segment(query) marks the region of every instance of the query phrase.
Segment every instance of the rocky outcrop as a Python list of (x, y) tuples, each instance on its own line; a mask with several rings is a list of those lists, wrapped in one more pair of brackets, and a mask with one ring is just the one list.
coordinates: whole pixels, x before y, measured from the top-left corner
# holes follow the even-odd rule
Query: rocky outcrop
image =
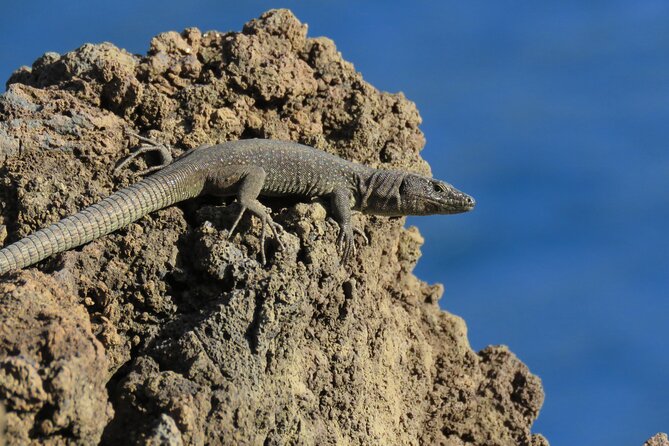
[[(415, 228), (404, 228), (404, 219), (357, 215), (354, 221), (371, 240), (348, 265), (340, 265), (336, 245), (337, 228), (327, 220), (323, 202), (270, 201), (275, 219), (286, 228), (284, 251), (269, 241), (269, 265), (260, 264), (260, 223), (247, 216), (231, 241), (224, 236), (237, 212), (234, 203), (203, 198), (156, 212), (120, 231), (41, 263), (38, 267), (4, 276), (0, 285), (0, 400), (5, 406), (8, 444), (162, 444), (341, 444), (548, 445), (544, 437), (529, 432), (544, 399), (540, 381), (505, 347), (489, 347), (477, 353), (470, 349), (463, 320), (438, 308), (442, 286), (425, 284), (412, 274), (423, 240)], [(0, 101), (0, 188), (1, 242), (8, 243), (98, 200), (134, 180), (132, 169), (113, 177), (114, 164), (138, 142), (125, 131), (138, 131), (174, 146), (177, 153), (205, 144), (250, 137), (295, 140), (365, 164), (429, 173), (429, 167), (418, 155), (424, 144), (417, 108), (400, 94), (383, 93), (366, 83), (327, 38), (307, 38), (307, 28), (287, 10), (276, 10), (248, 23), (240, 33), (201, 32), (196, 29), (161, 34), (152, 39), (147, 56), (133, 55), (108, 43), (84, 46), (63, 56), (51, 52), (13, 74)]]

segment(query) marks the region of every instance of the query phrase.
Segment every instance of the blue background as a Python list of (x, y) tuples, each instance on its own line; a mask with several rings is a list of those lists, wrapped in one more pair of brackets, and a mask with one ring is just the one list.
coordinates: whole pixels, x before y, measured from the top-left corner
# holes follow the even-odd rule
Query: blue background
[(109, 41), (134, 53), (144, 53), (153, 34), (195, 26), (203, 30), (240, 30), (243, 24), (271, 7), (290, 7), (301, 21), (309, 23), (311, 36), (324, 35), (334, 39), (342, 53), (375, 87), (392, 92), (403, 91), (420, 109), (427, 141), (424, 157), (431, 163), (435, 176), (448, 180), (476, 197), (479, 205), (473, 214), (410, 219), (425, 235), (424, 255), (415, 272), (423, 279), (447, 285), (442, 307), (465, 318), (474, 349), (504, 342), (543, 380), (547, 398), (534, 430), (545, 434), (553, 445), (638, 445), (655, 432), (669, 429), (669, 334), (667, 293), (669, 282), (669, 1), (456, 2), (452, 1), (329, 1), (309, 2), (174, 1), (59, 2), (44, 1), (4, 2), (0, 19), (0, 79), (6, 80), (14, 68), (31, 62), (46, 51), (66, 52), (86, 42)]

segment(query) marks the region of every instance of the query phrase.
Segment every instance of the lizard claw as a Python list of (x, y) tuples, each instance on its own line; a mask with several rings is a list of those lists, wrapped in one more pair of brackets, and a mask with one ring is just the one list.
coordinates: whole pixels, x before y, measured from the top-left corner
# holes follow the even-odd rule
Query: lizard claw
[(227, 239), (231, 238), (237, 226), (243, 215), (246, 210), (246, 206), (241, 206), (241, 209), (236, 219), (228, 232)]
[(369, 245), (369, 241), (364, 231), (356, 227), (354, 227), (353, 230), (353, 232), (359, 235), (363, 238), (365, 245)]
[[(251, 206), (250, 210), (262, 221), (261, 240), (261, 256), (263, 265), (267, 265), (267, 260), (265, 248), (265, 243), (267, 232), (267, 226), (269, 226), (273, 236), (277, 241), (281, 249), (284, 250), (285, 246), (283, 242), (279, 236), (279, 232), (283, 232), (284, 228), (279, 224), (273, 221), (270, 215), (256, 206)], [(228, 232), (227, 238), (230, 239), (243, 215), (248, 207), (243, 205), (234, 223)]]
[(266, 254), (265, 247), (266, 231), (266, 227), (269, 225), (274, 237), (282, 250), (286, 248), (278, 234), (278, 233), (284, 231), (283, 227), (279, 224), (273, 221), (268, 215), (265, 219), (264, 217), (262, 222), (261, 243), (261, 254), (263, 266), (267, 264)]
[[(361, 236), (363, 240), (365, 245), (369, 245), (369, 240), (365, 233), (362, 229), (360, 229), (357, 227), (353, 226), (352, 228), (352, 232)], [(340, 234), (338, 239), (338, 243), (341, 244), (341, 240), (342, 236), (341, 231), (342, 231), (341, 226), (335, 219), (328, 215), (327, 220), (327, 221), (334, 224), (339, 226), (340, 228)], [(352, 237), (352, 233), (350, 236)]]
[(273, 234), (279, 245), (282, 250), (284, 250), (285, 246), (278, 234), (280, 232), (284, 232), (284, 228), (279, 224), (275, 222), (272, 220), (270, 220), (270, 227), (272, 230)]

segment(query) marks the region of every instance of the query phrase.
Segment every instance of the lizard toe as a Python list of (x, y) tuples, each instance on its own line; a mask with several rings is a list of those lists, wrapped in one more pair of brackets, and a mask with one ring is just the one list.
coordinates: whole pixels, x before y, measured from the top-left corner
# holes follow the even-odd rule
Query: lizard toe
[(369, 245), (369, 240), (366, 235), (364, 231), (356, 227), (353, 228), (354, 233), (355, 233), (361, 236), (365, 244), (365, 245)]
[(353, 256), (356, 252), (355, 243), (354, 241), (353, 230), (341, 229), (337, 240), (338, 248), (339, 252), (340, 250), (342, 262), (345, 262)]

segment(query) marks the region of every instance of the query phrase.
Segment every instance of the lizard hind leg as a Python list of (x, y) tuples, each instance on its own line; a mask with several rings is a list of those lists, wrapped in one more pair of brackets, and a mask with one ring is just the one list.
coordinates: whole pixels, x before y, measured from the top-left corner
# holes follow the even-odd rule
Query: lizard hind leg
[(278, 231), (282, 231), (284, 227), (273, 221), (270, 215), (266, 212), (261, 204), (257, 201), (257, 206), (252, 203), (250, 210), (248, 206), (242, 205), (239, 213), (228, 233), (227, 239), (231, 238), (243, 215), (247, 209), (256, 215), (262, 222), (262, 238), (263, 244), (266, 237), (266, 226), (269, 225), (273, 235), (277, 240), (282, 249), (284, 248), (283, 242), (281, 240), (278, 236)]
[(228, 233), (228, 234), (227, 238), (230, 239), (233, 234), (245, 211), (246, 211), (246, 207), (242, 205), (242, 206), (238, 215), (236, 219), (230, 229)]
[(261, 246), (261, 252), (263, 265), (267, 263), (265, 248), (266, 232), (266, 228), (269, 224), (271, 230), (274, 237), (277, 241), (282, 251), (285, 247), (281, 239), (278, 234), (278, 232), (283, 230), (282, 226), (277, 223), (273, 221), (269, 215), (266, 216), (268, 217), (262, 220)]
[(266, 256), (265, 243), (267, 231), (265, 230), (268, 225), (273, 235), (282, 250), (286, 249), (278, 233), (283, 231), (283, 227), (274, 221), (261, 203), (257, 199), (245, 204), (247, 205), (245, 207), (262, 221), (261, 242), (261, 255), (263, 264), (266, 264)]
[(159, 170), (172, 163), (173, 159), (171, 153), (171, 147), (168, 145), (162, 144), (155, 141), (132, 132), (126, 132), (129, 134), (137, 138), (142, 144), (132, 153), (120, 162), (114, 169), (113, 173), (116, 175), (119, 171), (125, 167), (136, 158), (145, 153), (150, 152), (158, 152), (161, 159), (161, 163), (138, 172), (139, 175), (145, 175)]
[[(285, 247), (277, 232), (284, 231), (282, 227), (274, 221), (263, 205), (257, 199), (263, 187), (266, 175), (265, 171), (262, 167), (252, 166), (244, 166), (241, 170), (237, 167), (234, 167), (236, 175), (240, 175), (239, 184), (237, 191), (237, 200), (241, 206), (241, 210), (228, 234), (228, 239), (237, 226), (246, 209), (260, 219), (262, 223), (261, 244), (261, 253), (263, 264), (266, 264), (265, 240), (267, 232), (266, 228), (269, 226), (282, 251)], [(231, 165), (230, 169), (234, 168)]]

